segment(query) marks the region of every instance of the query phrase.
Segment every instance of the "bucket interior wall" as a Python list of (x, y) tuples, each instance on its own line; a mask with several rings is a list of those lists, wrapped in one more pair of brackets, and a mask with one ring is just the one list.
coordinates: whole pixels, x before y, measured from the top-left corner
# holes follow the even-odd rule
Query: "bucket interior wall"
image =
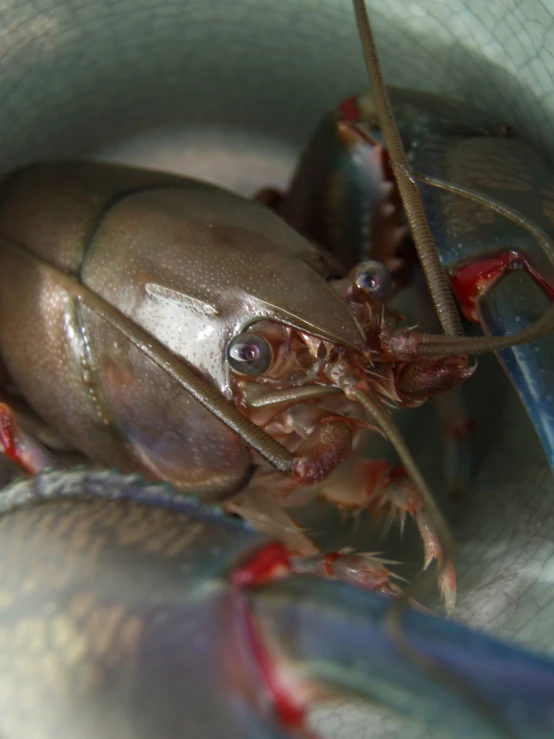
[[(90, 156), (199, 176), (249, 195), (262, 185), (285, 186), (298, 155), (321, 116), (343, 98), (367, 86), (350, 0), (209, 0), (120, 0), (9, 0), (0, 4), (0, 174), (35, 160)], [(475, 477), (465, 497), (448, 509), (458, 547), (459, 599), (457, 618), (540, 650), (553, 651), (550, 625), (554, 616), (554, 486), (544, 455), (525, 413), (494, 359), (485, 359), (466, 390), (477, 420)], [(514, 126), (549, 159), (554, 160), (554, 91), (551, 80), (554, 73), (554, 2), (529, 0), (434, 0), (374, 2), (368, 3), (388, 83), (448, 95), (481, 108)], [(314, 718), (323, 736), (356, 739), (400, 736), (409, 739), (429, 734), (378, 713), (369, 718), (346, 706), (318, 713)], [(432, 432), (412, 440), (419, 458), (431, 469), (440, 450)]]

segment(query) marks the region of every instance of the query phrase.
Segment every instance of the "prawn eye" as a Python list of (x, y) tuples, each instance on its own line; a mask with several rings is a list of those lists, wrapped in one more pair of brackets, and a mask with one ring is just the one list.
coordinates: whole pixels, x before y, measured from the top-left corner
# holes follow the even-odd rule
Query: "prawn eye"
[(376, 300), (382, 302), (388, 298), (391, 292), (392, 286), (392, 279), (389, 270), (382, 263), (375, 261), (365, 261), (360, 267), (355, 282), (358, 288), (362, 289)]
[(233, 338), (229, 343), (227, 350), (227, 356), (229, 363), (234, 370), (243, 374), (252, 375), (258, 375), (263, 373), (271, 366), (272, 360), (272, 353), (271, 348), (266, 340), (257, 334), (251, 333), (244, 333)]

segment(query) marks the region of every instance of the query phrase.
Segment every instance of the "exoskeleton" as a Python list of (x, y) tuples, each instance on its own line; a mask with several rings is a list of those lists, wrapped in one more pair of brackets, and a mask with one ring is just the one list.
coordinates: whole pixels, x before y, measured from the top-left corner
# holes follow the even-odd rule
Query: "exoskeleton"
[[(5, 179), (0, 195), (0, 351), (8, 379), (4, 385), (12, 407), (22, 398), (61, 437), (99, 464), (170, 482), (176, 489), (224, 504), (284, 541), (301, 566), (395, 593), (382, 563), (364, 554), (338, 553), (323, 556), (283, 511), (312, 495), (322, 495), (344, 507), (367, 509), (379, 519), (414, 517), (423, 537), (426, 564), (436, 558), (447, 608), (454, 607), (455, 585), (448, 534), (430, 493), (384, 405), (417, 406), (430, 397), (455, 388), (473, 373), (466, 355), (532, 340), (551, 329), (551, 314), (520, 335), (494, 340), (457, 338), (458, 323), (449, 305), (447, 287), (438, 258), (429, 245), (422, 253), (425, 271), (447, 338), (399, 327), (399, 317), (386, 306), (392, 284), (388, 270), (380, 262), (364, 262), (347, 271), (331, 255), (308, 241), (264, 207), (207, 184), (163, 174), (90, 163), (35, 164)], [(4, 451), (32, 472), (56, 462), (5, 404), (1, 410)], [(377, 430), (386, 435), (398, 452), (403, 467), (393, 468), (383, 461), (361, 458), (362, 435)], [(397, 181), (408, 213), (416, 185), (402, 175)]]

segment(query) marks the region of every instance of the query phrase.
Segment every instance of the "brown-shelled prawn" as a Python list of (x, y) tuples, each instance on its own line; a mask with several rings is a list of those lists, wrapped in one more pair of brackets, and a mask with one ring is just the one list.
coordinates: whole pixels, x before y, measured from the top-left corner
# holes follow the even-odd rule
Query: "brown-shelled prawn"
[[(341, 506), (367, 510), (379, 519), (414, 517), (423, 538), (425, 565), (437, 560), (440, 584), (448, 611), (455, 605), (455, 584), (450, 537), (433, 497), (387, 411), (386, 404), (413, 407), (458, 386), (474, 372), (467, 356), (534, 340), (554, 328), (552, 308), (529, 329), (510, 337), (464, 339), (444, 273), (417, 201), (417, 188), (408, 175), (401, 145), (389, 139), (386, 146), (396, 166), (398, 187), (445, 336), (421, 333), (399, 326), (399, 316), (387, 308), (391, 277), (383, 264), (362, 262), (347, 272), (330, 253), (313, 245), (265, 207), (210, 185), (166, 174), (83, 162), (34, 164), (5, 178), (0, 193), (0, 351), (5, 374), (1, 422), (3, 450), (30, 473), (63, 463), (53, 453), (53, 448), (73, 447), (98, 464), (168, 482), (178, 490), (235, 510), (284, 542), (301, 570), (311, 570), (392, 593), (399, 592), (381, 562), (364, 553), (320, 553), (286, 513), (286, 508), (303, 503), (306, 495), (321, 495)], [(402, 466), (394, 469), (383, 461), (362, 458), (364, 433), (382, 432), (394, 446)], [(356, 8), (372, 76), (377, 69), (376, 56), (361, 1)], [(383, 131), (394, 130), (383, 84), (372, 80)]]

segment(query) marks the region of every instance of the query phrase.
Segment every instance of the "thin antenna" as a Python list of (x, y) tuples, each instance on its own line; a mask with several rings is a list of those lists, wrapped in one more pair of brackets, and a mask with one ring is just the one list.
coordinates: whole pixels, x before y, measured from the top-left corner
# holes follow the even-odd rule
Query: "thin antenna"
[[(401, 176), (396, 176), (397, 185), (418, 255), (440, 324), (445, 334), (452, 336), (461, 336), (464, 332), (448, 280), (440, 261), (427, 221), (420, 198), (417, 185), (401, 170), (396, 170)], [(364, 0), (353, 0), (357, 24), (371, 87), (386, 148), (391, 159), (409, 168), (407, 157), (397, 128), (381, 70), (375, 42), (371, 29)]]

